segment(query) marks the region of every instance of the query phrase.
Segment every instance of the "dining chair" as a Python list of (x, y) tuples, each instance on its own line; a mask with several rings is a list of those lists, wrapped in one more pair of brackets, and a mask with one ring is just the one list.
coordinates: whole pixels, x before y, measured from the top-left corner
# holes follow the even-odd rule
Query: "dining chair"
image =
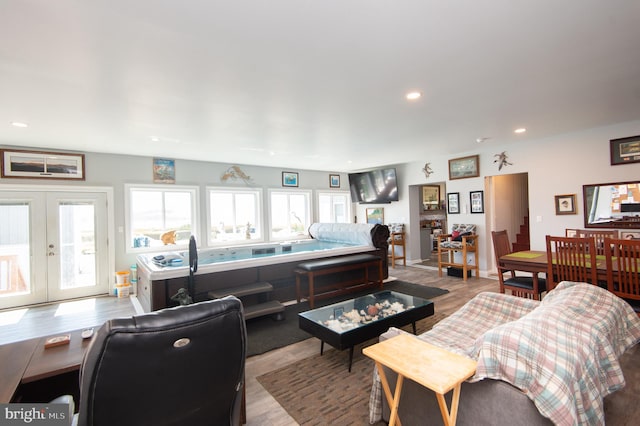
[(640, 240), (633, 240), (605, 238), (604, 243), (605, 254), (607, 270), (607, 289), (614, 294), (625, 300), (633, 307), (634, 311), (640, 315)]
[[(530, 276), (518, 276), (514, 270), (504, 268), (500, 260), (502, 256), (512, 253), (510, 241), (506, 230), (500, 231), (492, 231), (492, 239), (494, 248), (494, 252), (500, 285), (500, 292), (505, 293), (506, 289), (510, 290), (512, 295), (522, 297), (539, 300), (542, 298), (542, 293), (546, 291), (546, 279), (538, 277), (538, 273), (534, 273)], [(509, 277), (505, 280), (504, 273), (510, 273)]]
[(595, 244), (594, 238), (568, 237), (552, 236), (546, 235), (546, 245), (548, 265), (547, 280), (547, 290), (549, 291), (553, 289), (557, 283), (564, 281), (587, 282), (598, 286), (597, 273), (597, 262)]
[(577, 230), (578, 232), (576, 236), (586, 238), (593, 238), (595, 243), (596, 254), (604, 257), (605, 251), (605, 245), (604, 241), (606, 237), (607, 238), (615, 239), (619, 238), (618, 230)]

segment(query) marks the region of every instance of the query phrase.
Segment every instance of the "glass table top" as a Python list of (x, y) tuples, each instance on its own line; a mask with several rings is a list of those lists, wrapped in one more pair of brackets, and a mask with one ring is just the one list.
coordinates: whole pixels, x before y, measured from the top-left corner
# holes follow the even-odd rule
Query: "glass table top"
[(306, 319), (317, 323), (337, 333), (342, 333), (359, 328), (380, 320), (432, 303), (431, 301), (418, 297), (390, 291), (383, 291), (329, 305), (297, 314)]

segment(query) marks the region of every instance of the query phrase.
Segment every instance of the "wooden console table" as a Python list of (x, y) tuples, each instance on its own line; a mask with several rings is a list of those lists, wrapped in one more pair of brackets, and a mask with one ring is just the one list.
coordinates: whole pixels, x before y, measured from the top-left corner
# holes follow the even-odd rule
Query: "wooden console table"
[[(435, 346), (409, 335), (400, 335), (363, 349), (363, 354), (375, 360), (386, 398), (391, 408), (389, 426), (399, 424), (398, 411), (403, 382), (405, 377), (435, 392), (443, 420), (445, 425), (455, 425), (462, 382), (472, 376), (476, 372), (477, 363), (470, 359)], [(392, 396), (389, 383), (384, 372), (384, 365), (398, 374), (395, 391)], [(449, 412), (444, 395), (453, 389), (453, 395)]]
[(82, 339), (81, 334), (82, 330), (75, 330), (64, 334), (70, 334), (71, 339), (69, 344), (46, 349), (44, 347), (46, 339), (52, 336), (41, 337), (4, 345), (0, 345), (0, 393), (0, 403), (10, 403), (19, 385), (70, 372), (79, 370), (84, 354), (88, 348), (91, 339)]

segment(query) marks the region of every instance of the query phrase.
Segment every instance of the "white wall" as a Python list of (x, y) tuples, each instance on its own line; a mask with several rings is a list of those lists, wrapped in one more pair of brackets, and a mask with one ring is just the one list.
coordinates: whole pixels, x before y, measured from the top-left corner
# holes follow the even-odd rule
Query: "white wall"
[[(640, 163), (610, 166), (610, 139), (640, 135), (640, 120), (615, 125), (590, 129), (543, 139), (536, 139), (533, 128), (520, 144), (504, 145), (490, 139), (480, 144), (470, 140), (470, 151), (446, 156), (436, 156), (407, 164), (404, 169), (406, 173), (397, 177), (403, 188), (412, 185), (446, 181), (446, 192), (460, 192), (461, 205), (463, 213), (448, 221), (449, 229), (452, 223), (473, 223), (478, 225), (482, 246), (486, 245), (490, 239), (485, 226), (485, 215), (469, 214), (469, 191), (482, 190), (484, 177), (505, 174), (528, 173), (531, 226), (531, 250), (545, 250), (545, 235), (564, 235), (565, 228), (584, 228), (582, 185), (620, 181), (640, 180)], [(449, 181), (447, 168), (449, 158), (480, 154), (480, 177)], [(577, 194), (577, 215), (555, 215), (554, 195)], [(493, 155), (506, 151), (511, 164), (499, 171)], [(427, 180), (421, 170), (425, 162), (430, 162), (434, 172)], [(482, 269), (491, 253), (480, 253)], [(419, 254), (409, 253), (409, 259), (419, 259)], [(407, 190), (401, 191), (400, 195), (406, 194)]]

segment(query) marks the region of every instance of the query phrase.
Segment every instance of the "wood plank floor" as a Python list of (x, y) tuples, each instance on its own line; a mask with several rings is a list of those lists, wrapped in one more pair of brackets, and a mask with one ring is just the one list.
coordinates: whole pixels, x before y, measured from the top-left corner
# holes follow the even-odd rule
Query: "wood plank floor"
[[(256, 377), (318, 353), (320, 349), (320, 340), (313, 337), (304, 341), (260, 355), (248, 358), (246, 366), (247, 418), (247, 426), (293, 426), (298, 425), (267, 391), (261, 386)], [(465, 282), (458, 278), (448, 278), (438, 281), (437, 285), (433, 284), (434, 276), (437, 277), (437, 269), (431, 268), (422, 268), (409, 266), (405, 267), (399, 265), (389, 270), (390, 275), (398, 279), (419, 284), (431, 285), (449, 290), (449, 293), (438, 297), (434, 299), (435, 311), (448, 315), (454, 312), (475, 295), (484, 291), (499, 292), (499, 285), (497, 279), (472, 278)], [(368, 419), (363, 419), (363, 425), (367, 424)]]

